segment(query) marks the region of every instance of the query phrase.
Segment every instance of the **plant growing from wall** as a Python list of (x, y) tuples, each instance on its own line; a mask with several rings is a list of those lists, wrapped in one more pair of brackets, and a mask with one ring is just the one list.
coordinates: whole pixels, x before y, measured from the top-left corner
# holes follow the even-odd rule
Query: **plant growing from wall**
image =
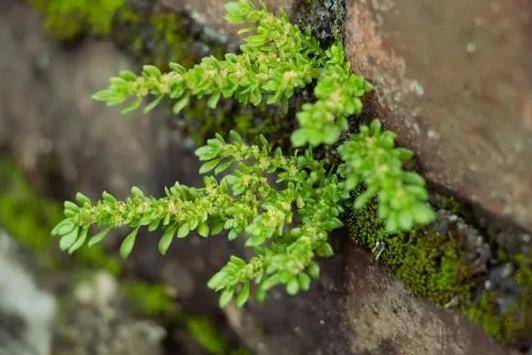
[[(175, 238), (186, 238), (192, 231), (206, 238), (226, 231), (229, 240), (242, 238), (254, 254), (248, 261), (235, 256), (207, 283), (210, 288), (221, 293), (219, 305), (224, 306), (234, 298), (241, 308), (253, 292), (262, 301), (270, 288), (283, 284), (289, 294), (308, 289), (312, 278), (320, 276), (316, 257), (330, 257), (333, 252), (328, 240), (329, 232), (343, 225), (339, 218), (355, 191), (365, 187), (365, 191), (355, 199), (354, 207), (359, 208), (375, 197), (378, 203), (378, 213), (389, 233), (408, 230), (433, 220), (433, 212), (429, 207), (423, 179), (415, 173), (402, 171), (402, 163), (413, 155), (409, 150), (394, 148), (394, 134), (383, 130), (377, 120), (362, 126), (338, 147), (342, 163), (330, 167), (313, 155), (313, 147), (334, 145), (348, 128), (348, 117), (361, 112), (361, 96), (372, 88), (364, 79), (352, 73), (339, 43), (323, 51), (308, 29), (302, 30), (290, 23), (285, 15), (274, 16), (264, 9), (258, 9), (246, 0), (226, 4), (228, 22), (244, 26), (240, 32), (247, 33), (240, 54), (226, 54), (224, 60), (208, 57), (189, 69), (171, 62), (169, 72), (163, 73), (155, 66), (144, 66), (141, 76), (125, 70), (111, 80), (110, 86), (94, 95), (95, 99), (111, 105), (125, 104), (123, 113), (137, 109), (147, 96), (153, 99), (144, 107), (147, 113), (165, 98), (172, 100), (174, 112), (178, 112), (188, 104), (191, 97), (206, 98), (210, 107), (215, 108), (220, 98), (231, 98), (244, 105), (286, 105), (296, 90), (316, 82), (314, 90), (315, 102), (304, 104), (297, 116), (299, 126), (292, 134), (292, 144), (297, 150), (292, 154), (284, 154), (280, 148), (274, 149), (263, 136), (258, 145), (247, 145), (236, 132), (231, 132), (229, 141), (218, 134), (195, 152), (203, 164), (199, 172), (206, 175), (202, 187), (189, 187), (178, 183), (166, 189), (163, 198), (148, 197), (136, 186), (126, 201), (119, 201), (107, 192), (95, 203), (79, 192), (75, 202), (65, 201), (64, 218), (51, 232), (61, 237), (60, 247), (72, 253), (85, 244), (93, 245), (102, 241), (112, 229), (129, 226), (130, 232), (121, 244), (120, 253), (125, 258), (131, 253), (140, 228), (163, 231), (158, 250), (165, 254)], [(98, 229), (96, 234), (89, 236), (93, 227)]]

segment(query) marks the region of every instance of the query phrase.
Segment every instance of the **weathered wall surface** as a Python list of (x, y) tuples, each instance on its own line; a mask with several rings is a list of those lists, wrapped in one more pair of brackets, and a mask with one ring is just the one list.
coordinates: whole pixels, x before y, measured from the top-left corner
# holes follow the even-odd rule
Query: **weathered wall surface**
[[(179, 131), (170, 129), (161, 119), (148, 120), (144, 117), (132, 116), (123, 119), (116, 110), (106, 108), (90, 100), (90, 94), (105, 84), (109, 76), (120, 68), (130, 66), (128, 60), (107, 42), (85, 41), (74, 47), (61, 47), (44, 35), (36, 18), (28, 8), (14, 0), (0, 4), (0, 45), (3, 49), (0, 60), (0, 128), (0, 145), (8, 148), (23, 161), (26, 169), (39, 177), (51, 161), (59, 181), (69, 192), (79, 189), (92, 195), (104, 189), (123, 195), (128, 186), (135, 184), (155, 193), (164, 185), (178, 179), (185, 183), (192, 183), (198, 178), (193, 172), (197, 166), (191, 154), (193, 148), (179, 135)], [(467, 320), (451, 312), (445, 311), (415, 297), (371, 260), (367, 252), (355, 248), (345, 236), (333, 237), (337, 256), (322, 263), (322, 278), (306, 293), (293, 298), (280, 291), (274, 292), (265, 305), (251, 305), (242, 312), (229, 308), (225, 313), (229, 324), (257, 354), (507, 354)], [(164, 259), (157, 252), (157, 239), (151, 234), (141, 236), (127, 268), (152, 279), (161, 278), (177, 289), (183, 308), (198, 312), (218, 312), (215, 295), (205, 287), (206, 281), (225, 261), (231, 247), (225, 240), (193, 238), (176, 244)]]

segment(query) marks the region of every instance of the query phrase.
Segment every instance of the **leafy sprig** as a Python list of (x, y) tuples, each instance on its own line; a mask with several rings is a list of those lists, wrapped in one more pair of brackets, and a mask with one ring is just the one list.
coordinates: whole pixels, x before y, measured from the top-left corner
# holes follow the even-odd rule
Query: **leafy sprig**
[(93, 97), (110, 105), (124, 105), (123, 113), (139, 108), (146, 97), (151, 97), (152, 101), (144, 107), (148, 113), (166, 97), (172, 99), (174, 112), (177, 113), (187, 106), (191, 97), (208, 98), (208, 107), (215, 108), (220, 99), (231, 97), (241, 104), (286, 104), (297, 88), (303, 88), (316, 79), (317, 83), (314, 93), (317, 99), (316, 103), (304, 105), (302, 111), (297, 115), (301, 128), (293, 133), (292, 141), (295, 146), (329, 144), (336, 142), (342, 132), (347, 129), (347, 117), (361, 112), (362, 105), (359, 98), (372, 88), (367, 81), (351, 72), (340, 44), (336, 44), (327, 50), (321, 49), (317, 40), (311, 36), (309, 28), (302, 30), (297, 26), (290, 23), (286, 15), (282, 13), (276, 16), (263, 9), (257, 9), (249, 0), (227, 3), (227, 20), (231, 23), (246, 26), (239, 32), (248, 34), (243, 40), (240, 54), (226, 54), (223, 61), (211, 56), (203, 59), (200, 63), (188, 69), (176, 63), (170, 63), (170, 72), (162, 73), (156, 66), (146, 65), (139, 76), (129, 71), (123, 71), (116, 77), (111, 78), (109, 87), (97, 93)]
[(361, 125), (359, 133), (354, 135), (340, 146), (338, 150), (345, 164), (345, 169), (343, 173), (346, 178), (346, 184), (349, 191), (354, 189), (362, 182), (367, 189), (355, 199), (354, 208), (361, 208), (372, 198), (377, 197), (378, 205), (378, 217), (384, 221), (388, 232), (392, 233), (411, 230), (414, 226), (429, 223), (434, 219), (434, 214), (427, 202), (428, 196), (423, 178), (414, 172), (404, 171), (402, 167), (403, 162), (410, 159), (413, 154), (410, 150), (402, 148), (394, 148), (395, 135), (389, 131), (383, 131), (378, 120), (373, 120), (369, 126)]
[(348, 130), (348, 117), (361, 112), (362, 106), (361, 97), (372, 88), (371, 84), (351, 72), (350, 66), (345, 59), (344, 51), (340, 45), (334, 44), (326, 52), (327, 60), (324, 66), (314, 91), (315, 96), (318, 100), (314, 103), (303, 104), (302, 111), (296, 115), (300, 126), (292, 135), (292, 144), (297, 147), (307, 144), (314, 146), (322, 144), (334, 144), (339, 138), (342, 132)]
[[(233, 240), (242, 236), (246, 238), (245, 245), (253, 249), (254, 255), (248, 262), (232, 256), (227, 265), (210, 280), (209, 287), (222, 293), (220, 302), (223, 306), (235, 295), (238, 304), (243, 306), (252, 289), (256, 289), (258, 299), (263, 299), (267, 290), (278, 284), (284, 284), (291, 295), (302, 289), (308, 289), (311, 277), (318, 274), (319, 268), (314, 260), (316, 256), (332, 256), (332, 249), (328, 242), (328, 233), (342, 225), (338, 217), (342, 210), (338, 201), (350, 197), (336, 175), (327, 175), (323, 163), (314, 159), (310, 151), (290, 157), (284, 156), (278, 148), (275, 152), (263, 138), (261, 146), (244, 144), (236, 133), (232, 133), (232, 143), (227, 143), (220, 135), (208, 141), (207, 145), (198, 149), (195, 154), (204, 162), (200, 172), (215, 174), (205, 178), (203, 187), (197, 188), (177, 184), (165, 191), (165, 196), (158, 199), (146, 196), (139, 188), (134, 187), (130, 196), (124, 201), (119, 201), (109, 193), (103, 192), (102, 199), (93, 204), (85, 195), (78, 194), (75, 202), (65, 202), (65, 219), (55, 227), (52, 233), (61, 237), (60, 248), (73, 252), (86, 243), (90, 245), (101, 242), (110, 230), (129, 226), (130, 232), (121, 243), (120, 252), (124, 258), (131, 253), (140, 228), (147, 228), (150, 232), (161, 228), (163, 233), (159, 243), (160, 252), (165, 254), (175, 238), (185, 238), (193, 231), (204, 237), (219, 234), (225, 230), (229, 239)], [(92, 237), (88, 237), (91, 226), (97, 226), (100, 231)]]

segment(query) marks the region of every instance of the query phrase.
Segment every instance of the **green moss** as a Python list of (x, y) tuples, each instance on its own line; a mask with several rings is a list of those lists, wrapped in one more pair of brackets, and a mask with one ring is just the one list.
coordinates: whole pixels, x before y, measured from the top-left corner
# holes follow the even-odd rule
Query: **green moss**
[(348, 221), (351, 234), (357, 243), (374, 250), (382, 261), (389, 266), (396, 276), (400, 279), (417, 295), (429, 298), (437, 304), (444, 305), (457, 297), (462, 300), (467, 300), (471, 289), (473, 285), (470, 273), (466, 264), (460, 256), (460, 244), (451, 233), (439, 233), (428, 227), (415, 230), (409, 233), (404, 233), (391, 236), (387, 234), (383, 225), (376, 216), (374, 204), (370, 204), (367, 208), (353, 211)]
[(210, 318), (202, 316), (187, 316), (186, 323), (187, 331), (198, 344), (207, 354), (216, 355), (250, 355), (250, 352), (246, 349), (241, 347), (233, 349), (228, 338), (220, 330)]
[[(37, 252), (46, 252), (51, 246), (51, 238), (48, 229), (62, 219), (62, 209), (61, 205), (49, 199), (44, 198), (40, 198), (35, 194), (31, 190), (20, 170), (10, 161), (3, 159), (0, 162), (0, 224), (8, 233), (14, 237), (24, 246)], [(53, 259), (48, 256), (42, 259), (49, 265), (53, 265)]]
[(456, 198), (449, 196), (442, 196), (440, 203), (442, 209), (444, 209), (455, 214), (461, 215), (461, 214), (465, 213), (465, 211), (464, 207)]
[(200, 346), (207, 352), (214, 355), (223, 355), (228, 353), (229, 345), (227, 340), (211, 322), (207, 317), (192, 316), (187, 319), (187, 330)]
[(465, 312), (472, 321), (482, 326), (486, 333), (493, 337), (502, 343), (519, 346), (521, 344), (525, 344), (530, 341), (530, 331), (532, 328), (532, 254), (520, 254), (513, 257), (513, 260), (518, 268), (514, 274), (513, 279), (519, 287), (521, 291), (513, 301), (503, 309), (499, 304), (499, 300), (502, 296), (499, 290), (494, 290), (484, 291), (477, 300), (465, 308)]
[(131, 7), (124, 7), (118, 11), (116, 18), (116, 27), (112, 37), (124, 48), (133, 55), (138, 58), (141, 63), (153, 63), (158, 66), (167, 69), (169, 61), (179, 61), (191, 65), (195, 59), (189, 54), (194, 38), (188, 35), (180, 17), (174, 13), (154, 13), (148, 12), (142, 13)]
[(97, 36), (102, 36), (107, 34), (111, 31), (113, 17), (118, 9), (123, 6), (125, 0), (30, 0), (30, 2), (43, 16), (46, 29), (55, 37), (61, 40), (72, 40), (85, 32)]
[(161, 284), (147, 284), (143, 282), (135, 281), (129, 281), (125, 283), (124, 288), (125, 294), (128, 300), (143, 314), (155, 316), (163, 315), (168, 317), (177, 311), (175, 301), (167, 287)]

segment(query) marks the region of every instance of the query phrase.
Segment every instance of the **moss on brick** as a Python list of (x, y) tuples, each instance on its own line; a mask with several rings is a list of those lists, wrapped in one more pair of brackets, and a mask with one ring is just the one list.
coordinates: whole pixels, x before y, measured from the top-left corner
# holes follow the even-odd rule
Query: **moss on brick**
[(461, 247), (459, 241), (450, 233), (440, 233), (429, 227), (417, 229), (409, 233), (403, 233), (391, 236), (386, 233), (384, 226), (376, 216), (375, 204), (371, 204), (364, 209), (352, 211), (348, 219), (348, 225), (355, 242), (373, 250), (382, 262), (386, 264), (398, 278), (402, 280), (416, 295), (430, 298), (434, 302), (440, 305), (445, 305), (454, 299), (467, 300), (473, 284), (472, 275), (460, 254)]
[[(442, 306), (451, 306), (466, 314), (473, 322), (481, 326), (485, 332), (503, 344), (525, 349), (530, 345), (530, 329), (532, 329), (532, 257), (530, 253), (515, 255), (511, 258), (498, 256), (499, 263), (511, 261), (517, 267), (512, 278), (520, 292), (512, 298), (510, 303), (501, 304), (502, 297), (509, 298), (499, 290), (485, 290), (483, 284), (474, 276), (473, 267), (465, 259), (464, 248), (459, 237), (450, 231), (443, 233), (436, 230), (435, 225), (417, 229), (409, 233), (394, 235), (387, 234), (382, 223), (376, 218), (375, 203), (363, 209), (352, 211), (348, 214), (347, 221), (351, 236), (356, 243), (372, 250), (375, 255), (416, 295), (425, 297)], [(453, 200), (452, 204), (456, 209), (457, 203)]]
[(501, 302), (503, 296), (500, 290), (484, 290), (475, 301), (468, 305), (464, 310), (468, 317), (474, 322), (482, 326), (486, 333), (493, 337), (502, 343), (509, 344), (525, 349), (529, 345), (532, 327), (532, 253), (516, 255), (512, 258), (517, 268), (512, 278), (518, 286), (520, 291), (513, 299), (510, 303), (505, 304)]

